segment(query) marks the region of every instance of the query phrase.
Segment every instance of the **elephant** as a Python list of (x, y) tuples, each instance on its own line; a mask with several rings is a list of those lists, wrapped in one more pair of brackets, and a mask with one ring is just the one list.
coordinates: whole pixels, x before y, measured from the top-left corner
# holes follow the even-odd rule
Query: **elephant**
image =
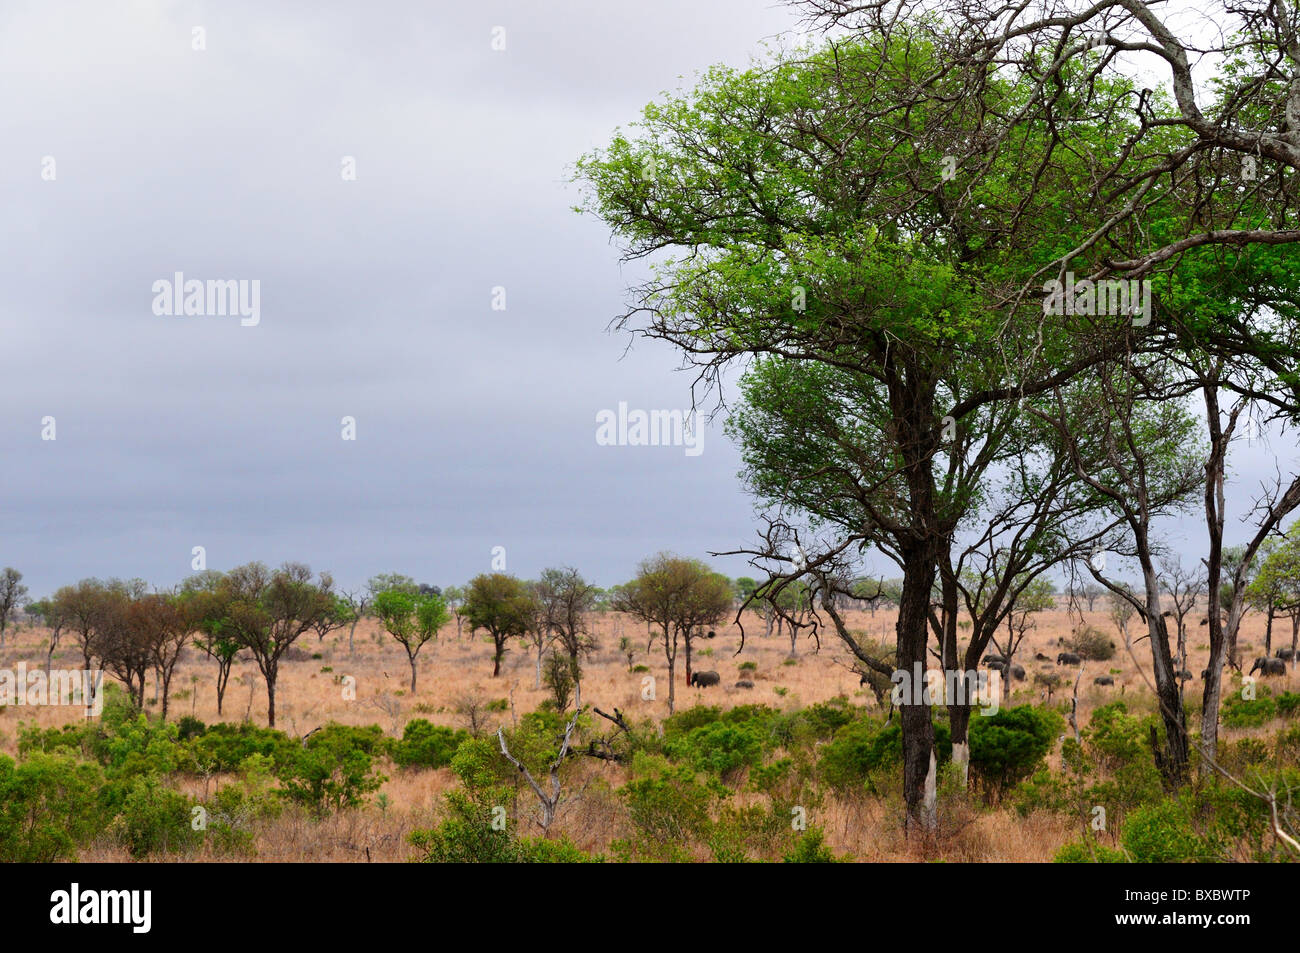
[(1296, 658), (1296, 654), (1293, 650), (1285, 648), (1278, 648), (1275, 653), (1275, 657), (1284, 661), (1291, 661)]
[(690, 685), (700, 687), (717, 686), (720, 682), (720, 675), (715, 671), (693, 672), (690, 679)]
[(1103, 686), (1114, 686), (1114, 679), (1110, 676), (1097, 676), (1094, 680), (1094, 685)]
[(1283, 660), (1275, 658), (1257, 657), (1254, 662), (1248, 674), (1253, 674), (1256, 670), (1260, 670), (1263, 676), (1282, 675), (1286, 675), (1286, 664)]
[(1072, 652), (1063, 652), (1058, 654), (1056, 661), (1058, 665), (1071, 665), (1080, 664), (1082, 660), (1081, 656)]
[(754, 688), (754, 681), (743, 679), (736, 682), (734, 688), (749, 689)]

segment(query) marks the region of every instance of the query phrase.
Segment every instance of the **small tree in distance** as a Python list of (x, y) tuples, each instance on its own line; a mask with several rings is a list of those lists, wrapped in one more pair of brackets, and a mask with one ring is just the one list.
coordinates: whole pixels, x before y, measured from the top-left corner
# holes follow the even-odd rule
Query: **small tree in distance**
[(483, 628), (491, 635), (494, 644), (493, 677), (499, 677), (501, 664), (510, 638), (524, 638), (536, 614), (535, 600), (527, 585), (516, 577), (500, 573), (479, 575), (470, 581), (463, 611), (472, 632)]
[(444, 602), (440, 595), (412, 595), (408, 590), (394, 588), (377, 593), (373, 601), (373, 610), (386, 630), (405, 649), (411, 669), (410, 692), (414, 694), (417, 688), (417, 657), (423, 645), (436, 637), (438, 630), (451, 619)]

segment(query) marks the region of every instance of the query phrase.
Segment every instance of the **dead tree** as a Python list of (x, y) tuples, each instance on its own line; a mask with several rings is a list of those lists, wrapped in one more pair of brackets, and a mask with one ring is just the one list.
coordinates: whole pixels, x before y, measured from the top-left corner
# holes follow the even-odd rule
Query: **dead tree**
[(549, 766), (550, 794), (545, 791), (525, 765), (509, 753), (504, 736), (504, 727), (498, 729), (497, 735), (503, 756), (521, 773), (538, 798), (541, 806), (541, 825), (544, 837), (548, 836), (561, 796), (560, 768), (565, 758), (569, 753), (572, 733), (582, 712), (578, 710), (566, 726), (559, 752)]

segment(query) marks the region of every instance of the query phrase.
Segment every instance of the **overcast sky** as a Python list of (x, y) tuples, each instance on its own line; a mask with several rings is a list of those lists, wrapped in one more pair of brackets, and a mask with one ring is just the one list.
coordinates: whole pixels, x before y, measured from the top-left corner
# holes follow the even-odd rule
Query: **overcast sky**
[[(508, 571), (527, 576), (548, 565), (576, 565), (603, 586), (627, 579), (640, 559), (663, 548), (698, 557), (752, 541), (754, 514), (736, 478), (740, 460), (716, 423), (703, 431), (703, 449), (597, 446), (599, 410), (686, 408), (691, 380), (670, 348), (605, 332), (638, 274), (620, 266), (604, 226), (574, 213), (570, 166), (663, 91), (718, 61), (742, 66), (762, 42), (798, 25), (789, 8), (763, 0), (336, 4), (223, 2), (5, 3), (0, 9), (0, 423), (0, 562), (22, 569), (35, 596), (85, 576), (139, 576), (166, 587), (190, 572), (193, 546), (204, 546), (209, 568), (299, 559), (349, 585), (386, 570), (445, 586), (491, 568), (492, 547), (505, 547)], [(238, 316), (158, 316), (153, 285), (179, 272), (187, 278), (260, 281), (259, 323), (245, 327)], [(342, 440), (343, 417), (356, 419), (356, 440)], [(492, 310), (495, 287), (505, 288), (505, 311)], [(41, 439), (45, 417), (54, 418), (56, 440)], [(343, 178), (344, 156), (355, 159), (355, 181)], [(712, 561), (735, 576), (742, 562)]]
[[(691, 380), (670, 348), (605, 332), (636, 275), (620, 267), (604, 226), (575, 214), (570, 165), (662, 92), (716, 61), (743, 65), (763, 40), (796, 25), (790, 10), (761, 0), (505, 3), (7, 3), (0, 7), (0, 200), (5, 211), (0, 260), (0, 563), (20, 567), (35, 595), (87, 575), (141, 576), (163, 587), (189, 573), (193, 546), (205, 546), (209, 567), (300, 559), (350, 585), (385, 570), (448, 585), (490, 568), (492, 546), (505, 546), (508, 571), (527, 576), (550, 564), (575, 564), (604, 585), (628, 578), (638, 560), (662, 548), (700, 557), (748, 541), (755, 524), (719, 419), (693, 457), (681, 447), (598, 447), (595, 437), (598, 410), (686, 408)], [(238, 316), (156, 316), (152, 284), (179, 271), (187, 278), (260, 280), (260, 323), (243, 327)], [(356, 441), (342, 440), (342, 417), (356, 418)], [(355, 157), (356, 181), (343, 180), (343, 156)], [(44, 417), (55, 417), (55, 440), (41, 440)], [(505, 288), (505, 311), (491, 308), (496, 286)], [(505, 50), (493, 50), (494, 27), (504, 27)]]

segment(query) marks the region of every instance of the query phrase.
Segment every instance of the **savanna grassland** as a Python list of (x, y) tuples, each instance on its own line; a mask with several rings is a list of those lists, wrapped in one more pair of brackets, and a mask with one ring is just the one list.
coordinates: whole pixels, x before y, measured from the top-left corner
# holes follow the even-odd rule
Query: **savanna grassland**
[[(1123, 851), (1123, 819), (1145, 805), (1165, 803), (1144, 736), (1155, 714), (1144, 642), (1129, 655), (1102, 611), (1086, 614), (1088, 623), (1118, 640), (1114, 658), (1087, 663), (1077, 691), (1083, 754), (1070, 765), (1064, 755), (1075, 669), (1034, 659), (1037, 652), (1054, 659), (1077, 622), (1058, 609), (1039, 614), (1017, 657), (1029, 678), (1013, 684), (1008, 708), (1033, 705), (1053, 734), (1014, 776), (981, 775), (975, 763), (970, 791), (941, 777), (942, 826), (933, 836), (904, 836), (900, 778), (884, 711), (850, 666), (850, 656), (829, 632), (819, 648), (805, 635), (791, 658), (789, 637), (765, 636), (762, 619), (747, 616), (745, 645), (734, 625), (697, 644), (695, 668), (719, 671), (720, 687), (687, 688), (679, 659), (675, 718), (669, 719), (665, 662), (659, 645), (647, 650), (646, 627), (614, 612), (592, 615), (598, 649), (583, 665), (582, 700), (588, 711), (574, 728), (573, 750), (558, 770), (563, 792), (549, 830), (543, 832), (537, 795), (499, 751), (497, 728), (543, 788), (566, 722), (547, 688), (535, 688), (535, 657), (516, 643), (492, 678), (492, 643), (449, 624), (418, 658), (418, 691), (410, 693), (406, 655), (370, 618), (360, 621), (350, 656), (347, 630), (300, 638), (281, 670), (276, 733), (266, 730), (266, 692), (253, 664), (235, 663), (221, 716), (216, 711), (213, 663), (191, 646), (176, 669), (167, 724), (162, 723), (150, 683), (144, 713), (132, 713), (120, 690), (110, 689), (105, 714), (89, 722), (58, 707), (0, 709), (0, 751), (25, 763), (44, 757), (82, 766), (83, 800), (101, 799), (97, 814), (60, 818), (58, 794), (34, 800), (27, 819), (68, 833), (51, 856), (85, 860), (174, 859), (359, 862), (486, 858), (506, 842), (535, 852), (501, 859), (825, 860), (1048, 861), (1087, 842)], [(1300, 757), (1300, 735), (1285, 704), (1239, 718), (1226, 705), (1223, 762), (1246, 774), (1261, 760), (1294, 765)], [(1257, 818), (1240, 821), (1236, 838), (1207, 816), (1202, 847), (1225, 859), (1269, 859), (1273, 849)], [(28, 623), (11, 630), (3, 667), (44, 665), (49, 632)], [(864, 640), (888, 641), (896, 612), (852, 610), (847, 619)], [(1190, 619), (1188, 668), (1197, 673), (1206, 665), (1207, 647), (1199, 610)], [(1232, 797), (1218, 781), (1202, 779), (1178, 802), (1186, 807)], [(1247, 661), (1262, 648), (1264, 620), (1252, 614), (1244, 621), (1240, 648)], [(1259, 687), (1261, 697), (1291, 697), (1300, 683), (1293, 667)], [(217, 722), (256, 726), (256, 734), (214, 742)], [(1107, 829), (1080, 840), (1099, 803), (1109, 811)], [(1184, 692), (1195, 733), (1200, 679), (1193, 678)], [(77, 667), (77, 650), (60, 647), (54, 666)], [(489, 826), (492, 808), (505, 809), (504, 833)], [(1289, 623), (1275, 627), (1274, 645), (1290, 645)], [(1050, 696), (1034, 674), (1062, 675)], [(439, 733), (415, 735), (407, 724), (424, 720)], [(627, 733), (591, 711), (622, 715)], [(318, 756), (309, 766), (287, 767), (303, 751)], [(206, 811), (207, 830), (193, 831), (193, 814)], [(655, 678), (655, 699), (643, 698), (646, 676)], [(632, 642), (632, 664), (618, 645), (623, 636)], [(1115, 686), (1095, 686), (1093, 678), (1110, 674)], [(618, 761), (591, 756), (596, 749), (617, 753)]]

